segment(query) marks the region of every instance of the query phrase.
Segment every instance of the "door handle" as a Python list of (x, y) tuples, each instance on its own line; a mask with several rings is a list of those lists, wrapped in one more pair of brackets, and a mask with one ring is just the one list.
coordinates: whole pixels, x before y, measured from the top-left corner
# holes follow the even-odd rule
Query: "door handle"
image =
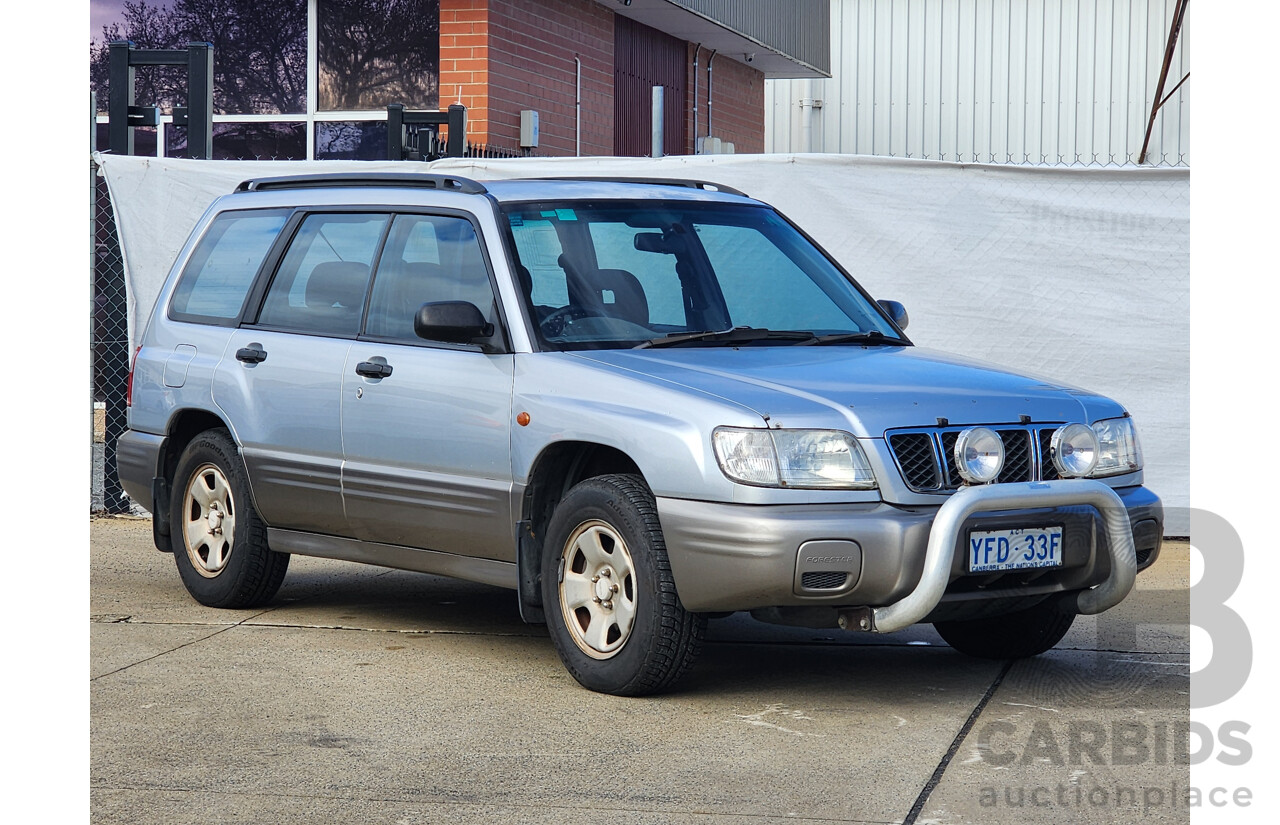
[(251, 344), (236, 351), (236, 359), (247, 364), (255, 364), (265, 361), (267, 357), (267, 352), (258, 344)]
[(392, 374), (393, 368), (388, 364), (365, 361), (358, 363), (355, 370), (357, 374), (371, 378), (383, 378), (388, 377)]

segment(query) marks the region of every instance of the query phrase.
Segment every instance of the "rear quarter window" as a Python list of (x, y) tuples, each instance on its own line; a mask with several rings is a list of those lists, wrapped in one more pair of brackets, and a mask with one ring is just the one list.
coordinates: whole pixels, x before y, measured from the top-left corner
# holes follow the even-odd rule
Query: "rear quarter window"
[(169, 315), (172, 319), (215, 324), (229, 324), (239, 317), (257, 273), (288, 217), (290, 210), (246, 210), (225, 212), (214, 219), (193, 253), (179, 280), (170, 305)]

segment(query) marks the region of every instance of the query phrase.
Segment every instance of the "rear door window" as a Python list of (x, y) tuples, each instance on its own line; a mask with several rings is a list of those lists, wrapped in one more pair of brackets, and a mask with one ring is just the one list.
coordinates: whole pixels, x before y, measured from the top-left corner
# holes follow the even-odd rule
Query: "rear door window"
[(170, 317), (176, 320), (225, 325), (231, 325), (238, 319), (256, 275), (289, 215), (289, 210), (242, 210), (225, 212), (215, 218), (198, 244), (177, 285), (170, 306)]
[(374, 258), (390, 220), (387, 214), (326, 214), (308, 215), (294, 237), (266, 294), (257, 322), (264, 326), (335, 336), (353, 336), (358, 332)]

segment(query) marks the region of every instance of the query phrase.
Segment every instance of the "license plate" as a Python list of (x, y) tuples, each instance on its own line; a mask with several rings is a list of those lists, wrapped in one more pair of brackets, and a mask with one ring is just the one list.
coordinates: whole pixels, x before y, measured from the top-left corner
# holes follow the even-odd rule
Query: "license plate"
[(1059, 526), (1032, 528), (1022, 528), (988, 531), (971, 531), (968, 538), (968, 570), (973, 573), (1054, 567), (1060, 567), (1062, 563), (1063, 528)]

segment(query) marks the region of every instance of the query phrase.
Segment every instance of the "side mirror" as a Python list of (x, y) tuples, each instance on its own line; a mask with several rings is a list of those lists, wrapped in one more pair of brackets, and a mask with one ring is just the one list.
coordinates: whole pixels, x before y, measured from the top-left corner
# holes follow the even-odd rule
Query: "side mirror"
[(468, 302), (458, 301), (424, 303), (419, 309), (414, 319), (414, 330), (416, 335), (422, 339), (454, 343), (470, 343), (479, 338), (485, 338), (494, 334), (493, 324), (489, 324), (477, 306)]
[(897, 301), (889, 300), (880, 300), (876, 302), (889, 314), (891, 319), (900, 329), (905, 331), (909, 323), (909, 316), (903, 304)]

